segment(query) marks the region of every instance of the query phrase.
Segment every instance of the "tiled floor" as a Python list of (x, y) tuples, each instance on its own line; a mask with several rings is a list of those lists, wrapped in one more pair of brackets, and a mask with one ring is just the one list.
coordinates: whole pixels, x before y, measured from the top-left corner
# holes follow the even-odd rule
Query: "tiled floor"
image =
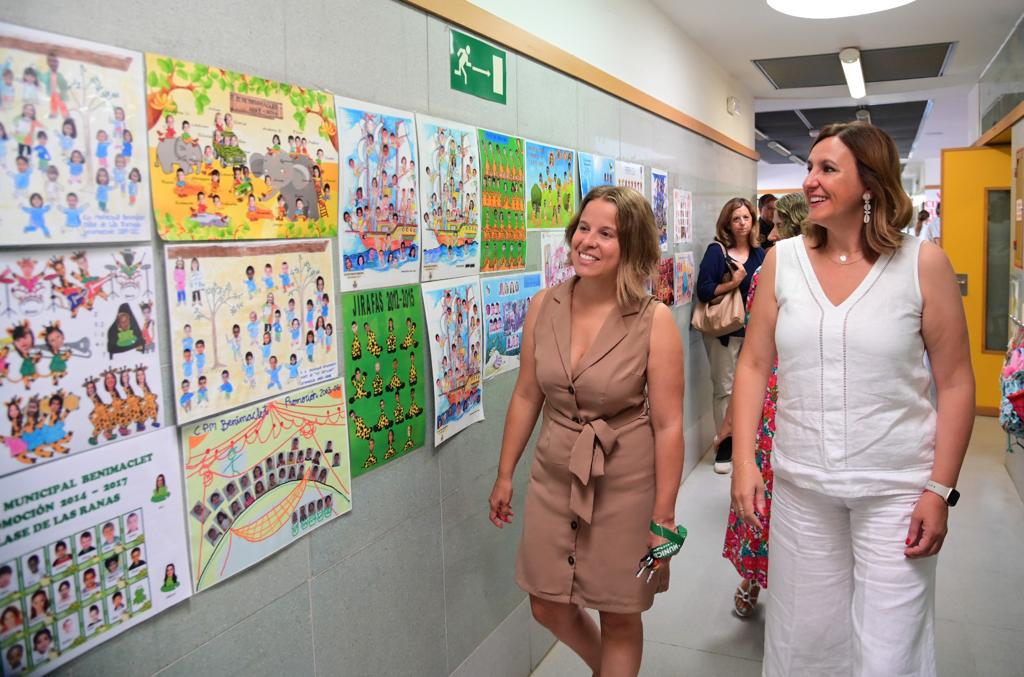
[[(937, 622), (939, 674), (944, 677), (1006, 677), (1024, 675), (1024, 517), (1024, 506), (1004, 467), (1005, 438), (994, 418), (978, 418), (959, 484), (964, 499), (950, 513), (950, 532), (943, 548), (938, 569)], [(671, 590), (657, 597), (654, 607), (645, 614), (645, 651), (642, 676), (742, 677), (760, 675), (763, 646), (763, 607), (753, 619), (742, 621), (731, 614), (731, 596), (738, 579), (730, 564), (720, 557), (724, 526), (728, 510), (729, 477), (714, 475), (709, 454), (683, 484), (676, 514), (690, 532), (683, 552), (673, 563)], [(534, 672), (534, 677), (586, 677), (591, 673), (569, 649), (558, 643)]]

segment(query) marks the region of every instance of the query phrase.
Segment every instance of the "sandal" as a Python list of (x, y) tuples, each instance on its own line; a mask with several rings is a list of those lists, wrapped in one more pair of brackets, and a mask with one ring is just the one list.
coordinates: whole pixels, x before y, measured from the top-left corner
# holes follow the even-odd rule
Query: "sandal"
[[(756, 606), (760, 590), (760, 588), (757, 584), (745, 579), (737, 588), (734, 595), (734, 610), (737, 616), (741, 618), (749, 618), (753, 613)], [(746, 589), (743, 588), (746, 584)]]

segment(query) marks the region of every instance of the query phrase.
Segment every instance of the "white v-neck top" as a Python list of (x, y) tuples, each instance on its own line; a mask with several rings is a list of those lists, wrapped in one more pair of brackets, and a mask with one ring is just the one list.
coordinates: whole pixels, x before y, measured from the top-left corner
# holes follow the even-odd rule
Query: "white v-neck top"
[(934, 460), (936, 413), (929, 398), (930, 376), (923, 359), (925, 348), (921, 332), (922, 298), (918, 274), (919, 239), (904, 236), (902, 246), (893, 254), (880, 256), (858, 287), (838, 306), (827, 298), (813, 269), (802, 235), (776, 243), (777, 267), (775, 287), (779, 311), (775, 334), (778, 357), (778, 404), (772, 464), (776, 475), (799, 486), (839, 497), (852, 497), (921, 492), (930, 475)]

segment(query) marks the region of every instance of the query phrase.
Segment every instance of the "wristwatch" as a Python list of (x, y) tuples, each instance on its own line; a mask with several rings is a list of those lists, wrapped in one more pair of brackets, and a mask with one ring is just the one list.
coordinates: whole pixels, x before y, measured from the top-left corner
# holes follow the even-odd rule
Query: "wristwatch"
[(932, 480), (930, 480), (926, 483), (925, 490), (930, 491), (938, 495), (944, 499), (948, 506), (955, 506), (960, 498), (960, 493), (955, 488), (947, 487)]

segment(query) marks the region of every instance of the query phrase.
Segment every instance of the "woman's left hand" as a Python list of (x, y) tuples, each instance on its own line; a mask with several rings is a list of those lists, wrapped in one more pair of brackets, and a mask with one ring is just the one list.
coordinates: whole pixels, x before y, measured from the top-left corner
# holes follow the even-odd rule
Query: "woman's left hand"
[[(647, 547), (650, 550), (669, 541), (664, 538), (655, 534), (648, 529)], [(664, 519), (660, 518), (652, 518), (653, 521), (670, 530), (675, 530), (676, 525), (673, 518)]]
[(948, 506), (943, 498), (930, 491), (924, 491), (915, 506), (912, 515), (904, 553), (907, 558), (921, 558), (936, 555), (940, 550), (947, 533)]

